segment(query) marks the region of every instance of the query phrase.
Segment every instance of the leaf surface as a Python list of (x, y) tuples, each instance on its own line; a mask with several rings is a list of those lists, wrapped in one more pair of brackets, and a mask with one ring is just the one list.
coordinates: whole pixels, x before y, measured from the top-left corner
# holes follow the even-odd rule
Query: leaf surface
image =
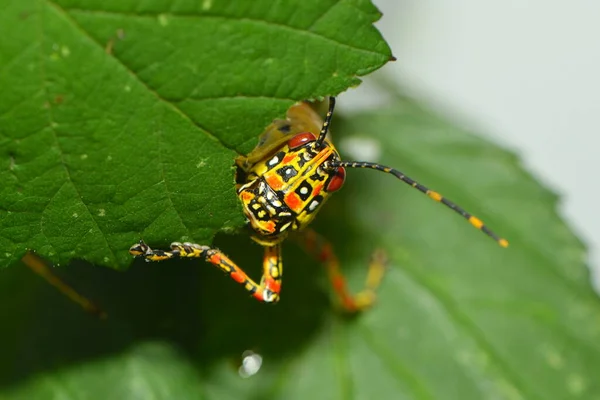
[(29, 0), (5, 3), (0, 20), (5, 39), (0, 43), (0, 164), (0, 268), (13, 264), (30, 248), (58, 264), (77, 258), (113, 268), (125, 268), (131, 261), (127, 248), (142, 238), (154, 245), (168, 245), (171, 241), (186, 240), (209, 244), (217, 231), (239, 228), (244, 222), (233, 185), (233, 158), (250, 150), (264, 127), (296, 101), (335, 94), (360, 81), (356, 78), (382, 66), (391, 57), (389, 49), (372, 23), (380, 16), (370, 2), (359, 0), (331, 1), (204, 1), (70, 1)]

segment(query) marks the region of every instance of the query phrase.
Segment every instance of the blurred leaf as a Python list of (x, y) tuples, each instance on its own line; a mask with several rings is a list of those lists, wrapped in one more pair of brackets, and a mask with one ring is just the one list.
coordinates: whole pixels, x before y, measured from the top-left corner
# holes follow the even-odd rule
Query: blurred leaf
[[(482, 219), (512, 244), (508, 249), (502, 249), (451, 212), (389, 177), (369, 171), (350, 172), (343, 214), (356, 216), (350, 223), (373, 243), (388, 249), (394, 262), (376, 309), (366, 315), (357, 328), (349, 331), (347, 338), (357, 398), (374, 398), (377, 387), (367, 385), (369, 377), (373, 380), (373, 362), (381, 365), (381, 379), (404, 383), (406, 398), (433, 398), (480, 399), (507, 398), (538, 399), (597, 398), (600, 394), (600, 385), (593, 372), (600, 368), (600, 304), (590, 285), (583, 247), (556, 213), (557, 197), (535, 182), (513, 155), (457, 128), (410, 101), (398, 97), (387, 109), (354, 117), (337, 130), (379, 142), (383, 151), (381, 162), (399, 167), (403, 172), (442, 193)], [(328, 237), (336, 237), (332, 218)]]
[(376, 9), (366, 0), (225, 1), (186, 1), (26, 0), (3, 3), (0, 18), (3, 36), (0, 46), (0, 235), (0, 268), (16, 262), (29, 247), (58, 264), (76, 258), (115, 268), (125, 268), (131, 261), (127, 248), (142, 237), (150, 243), (166, 245), (175, 239), (209, 243), (217, 231), (241, 227), (244, 221), (233, 186), (233, 157), (249, 150), (264, 127), (296, 101), (338, 93), (359, 82), (357, 77), (378, 68), (391, 58), (389, 49), (372, 23), (380, 17)]
[[(533, 181), (514, 156), (445, 122), (407, 99), (395, 98), (386, 108), (335, 121), (335, 137), (342, 151), (358, 138), (382, 149), (381, 161), (401, 168), (405, 173), (436, 189), (480, 217), (512, 243), (504, 250), (445, 208), (389, 176), (369, 170), (349, 170), (346, 188), (334, 197), (317, 220), (317, 229), (332, 240), (353, 287), (360, 287), (370, 251), (377, 245), (387, 250), (392, 262), (375, 308), (353, 320), (343, 319), (331, 308), (319, 266), (292, 246), (285, 247), (285, 275), (282, 302), (273, 307), (255, 302), (213, 268), (199, 262), (138, 264), (125, 274), (80, 264), (70, 269), (70, 281), (104, 305), (111, 316), (106, 323), (90, 318), (23, 269), (11, 269), (0, 290), (15, 308), (4, 317), (13, 329), (1, 332), (0, 343), (11, 343), (13, 350), (4, 352), (2, 375), (8, 398), (126, 398), (287, 399), (540, 399), (599, 398), (600, 388), (594, 372), (600, 369), (600, 305), (589, 284), (582, 246), (556, 214), (556, 197)], [(218, 236), (217, 244), (258, 277), (261, 249), (244, 237)], [(237, 373), (242, 352), (248, 348), (262, 354), (264, 366), (257, 375), (244, 381)]]

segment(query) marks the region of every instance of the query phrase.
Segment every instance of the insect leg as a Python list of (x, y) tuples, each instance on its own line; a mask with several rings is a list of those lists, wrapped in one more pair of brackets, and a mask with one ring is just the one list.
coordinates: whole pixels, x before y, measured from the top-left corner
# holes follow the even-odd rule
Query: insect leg
[(371, 306), (375, 301), (376, 295), (376, 291), (382, 280), (385, 270), (387, 260), (383, 251), (377, 250), (372, 256), (369, 266), (365, 286), (362, 290), (354, 296), (349, 290), (345, 279), (340, 269), (339, 262), (330, 243), (324, 238), (313, 230), (309, 228), (302, 231), (297, 237), (300, 244), (308, 253), (323, 263), (327, 271), (332, 287), (344, 310), (352, 313), (361, 311)]
[(87, 312), (95, 315), (102, 319), (106, 318), (108, 315), (91, 301), (79, 293), (60, 278), (49, 268), (45, 261), (38, 256), (30, 252), (28, 252), (22, 257), (21, 262), (46, 281), (53, 286), (72, 301), (78, 304)]
[(160, 261), (173, 258), (200, 258), (214, 265), (230, 276), (232, 279), (240, 284), (255, 298), (260, 301), (269, 302), (277, 302), (279, 299), (282, 266), (280, 252), (280, 245), (269, 247), (265, 247), (265, 253), (263, 266), (264, 272), (260, 285), (253, 280), (239, 267), (228, 257), (224, 253), (218, 249), (192, 243), (182, 243), (176, 242), (172, 243), (170, 251), (152, 249), (142, 241), (130, 248), (130, 254), (135, 256), (142, 257), (149, 261)]
[(282, 271), (282, 267), (281, 244), (270, 247), (265, 247), (265, 251), (263, 261), (263, 275), (261, 280), (261, 284), (263, 300), (267, 302), (275, 302), (279, 301), (279, 294), (281, 289)]

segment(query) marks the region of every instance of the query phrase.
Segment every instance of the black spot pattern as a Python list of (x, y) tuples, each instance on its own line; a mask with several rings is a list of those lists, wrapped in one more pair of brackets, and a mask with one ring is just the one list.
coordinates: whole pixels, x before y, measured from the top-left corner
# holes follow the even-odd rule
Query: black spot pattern
[(312, 158), (308, 152), (305, 151), (298, 154), (297, 161), (298, 165), (302, 168), (306, 163), (312, 159)]
[(286, 154), (282, 151), (283, 152), (279, 152), (266, 162), (266, 165), (268, 169), (269, 170), (273, 169), (273, 168), (281, 163), (285, 155)]
[[(308, 213), (306, 214), (310, 214), (318, 210), (319, 206), (321, 203), (323, 199), (323, 196), (319, 195), (317, 196), (315, 196), (308, 204), (305, 208), (305, 211)], [(315, 206), (313, 207), (310, 206), (316, 202)]]
[(248, 208), (257, 220), (266, 221), (270, 220), (271, 218), (267, 209), (255, 199), (253, 199), (250, 203)]
[(288, 182), (291, 179), (296, 176), (298, 172), (297, 172), (295, 168), (291, 166), (286, 166), (277, 170), (277, 174), (281, 176), (284, 182)]
[(298, 187), (295, 191), (295, 193), (299, 196), (301, 200), (306, 201), (311, 195), (313, 189), (311, 185), (307, 181), (303, 181)]
[(325, 180), (325, 176), (321, 175), (317, 173), (316, 173), (310, 176), (310, 178), (311, 180), (316, 181), (321, 181)]

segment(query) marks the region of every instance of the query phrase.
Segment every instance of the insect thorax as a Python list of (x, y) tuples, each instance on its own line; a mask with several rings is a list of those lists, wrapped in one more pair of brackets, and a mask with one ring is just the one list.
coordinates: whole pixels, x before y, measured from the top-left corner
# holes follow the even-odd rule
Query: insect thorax
[(326, 200), (330, 193), (325, 189), (332, 173), (322, 168), (323, 161), (340, 158), (337, 152), (328, 142), (325, 147), (319, 151), (309, 144), (292, 150), (285, 144), (273, 153), (255, 163), (247, 170), (245, 182), (238, 187), (238, 195), (243, 205), (244, 211), (250, 225), (255, 232), (253, 239), (262, 245), (273, 245), (282, 241), (290, 231), (299, 230), (310, 224), (321, 206)]

